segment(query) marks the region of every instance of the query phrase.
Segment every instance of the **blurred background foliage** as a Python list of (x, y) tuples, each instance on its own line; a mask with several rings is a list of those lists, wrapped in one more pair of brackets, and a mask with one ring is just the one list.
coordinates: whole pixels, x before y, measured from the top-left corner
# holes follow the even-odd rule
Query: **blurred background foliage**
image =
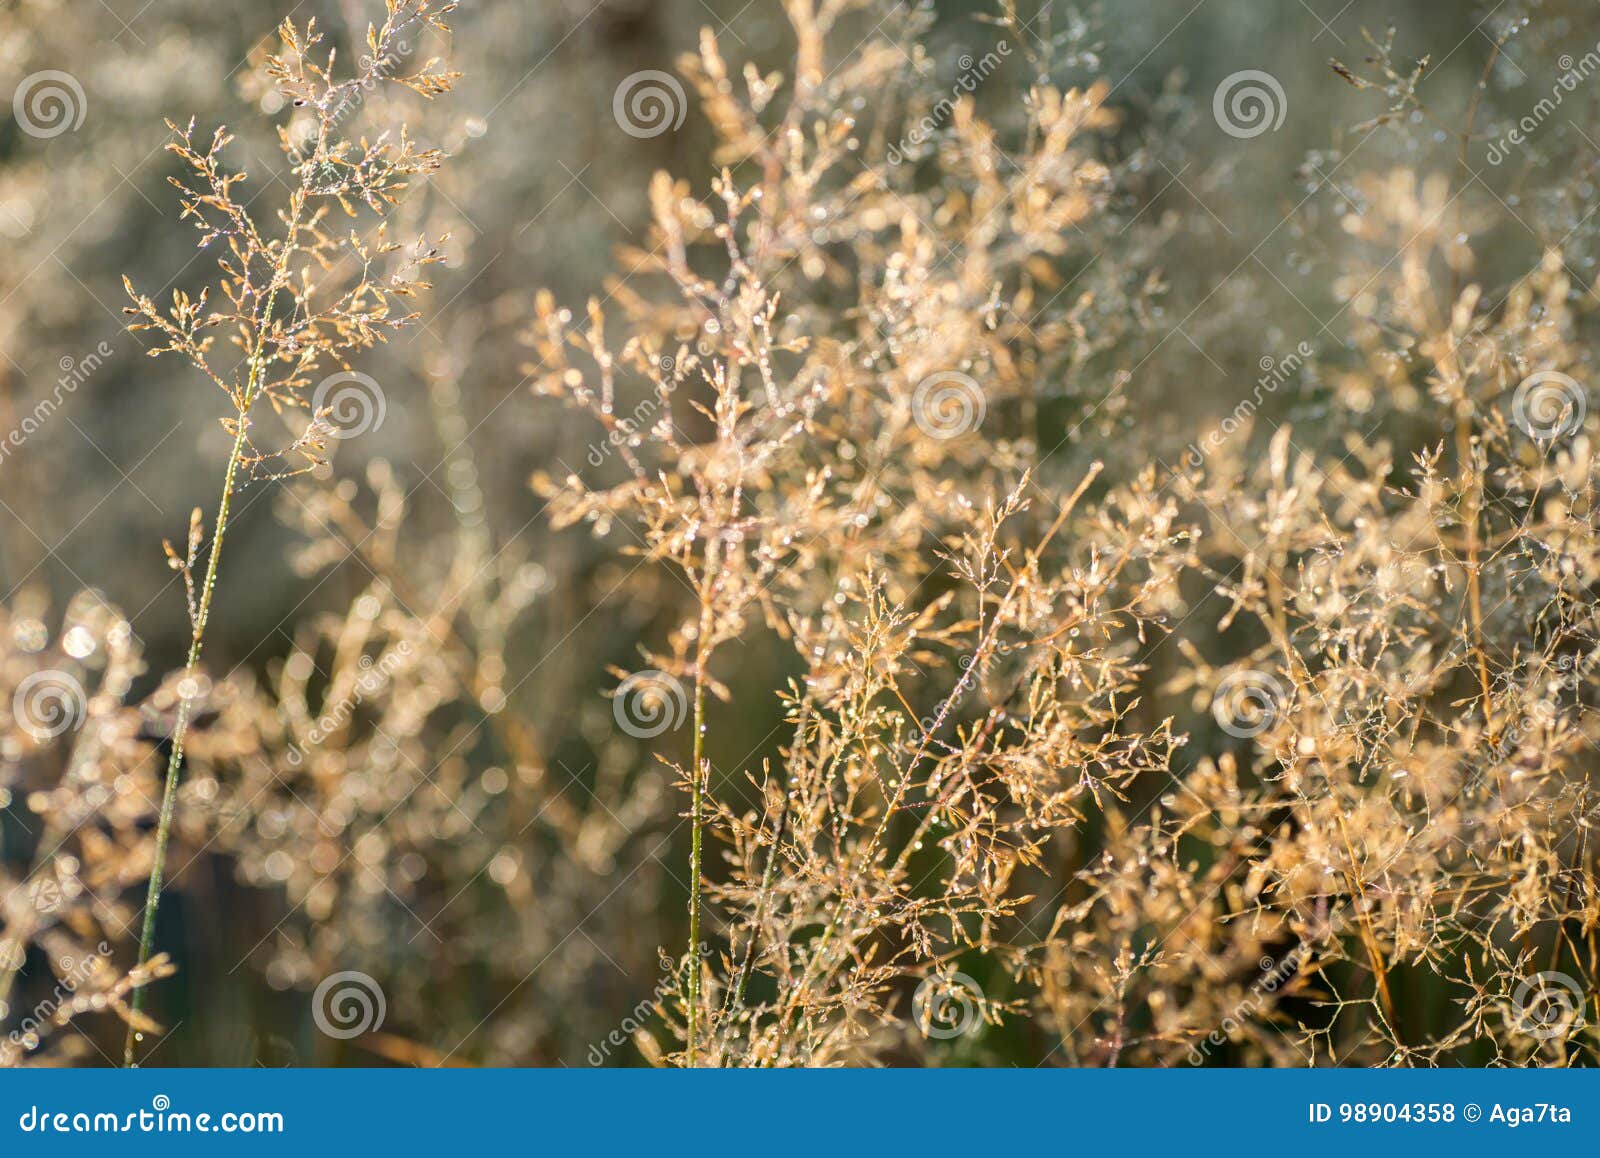
[[(649, 176), (661, 168), (702, 188), (715, 166), (695, 101), (681, 130), (642, 140), (620, 132), (611, 104), (619, 83), (641, 69), (669, 70), (709, 25), (730, 58), (786, 72), (793, 44), (776, 0), (469, 0), (453, 15), (449, 62), (464, 74), (455, 97), (435, 107), (382, 95), (456, 159), (395, 211), (397, 235), (451, 233), (425, 325), (402, 334), (361, 367), (382, 385), (388, 407), (381, 429), (338, 448), (331, 474), (356, 481), (381, 460), (410, 505), (403, 560), (418, 578), (447, 567), (451, 528), (479, 525), (495, 544), (518, 539), (537, 599), (505, 648), (516, 713), (555, 739), (552, 766), (581, 786), (651, 759), (613, 736), (609, 670), (638, 666), (637, 640), (661, 637), (682, 594), (583, 534), (550, 532), (528, 476), (574, 468), (596, 434), (579, 417), (530, 395), (519, 334), (541, 286), (570, 306), (609, 291), (619, 249), (642, 242)], [(1431, 54), (1426, 98), (1459, 124), (1490, 59), (1480, 132), (1495, 136), (1549, 90), (1555, 55), (1600, 41), (1600, 13), (1588, 2), (1391, 0), (1106, 0), (1026, 10), (1038, 35), (1059, 40), (1049, 80), (1064, 87), (1106, 79), (1119, 123), (1100, 143), (1117, 181), (1111, 212), (1075, 250), (1108, 342), (1046, 401), (1042, 433), (1065, 477), (1095, 456), (1124, 478), (1149, 464), (1176, 465), (1195, 434), (1231, 411), (1262, 370), (1303, 342), (1323, 351), (1347, 340), (1349, 294), (1333, 266), (1360, 172), (1454, 163), (1455, 137), (1408, 111), (1413, 132), (1376, 134), (1360, 126), (1385, 105), (1335, 76), (1331, 56), (1356, 66), (1391, 24), (1401, 59)], [(188, 636), (181, 589), (159, 545), (183, 537), (190, 507), (209, 502), (228, 446), (207, 383), (142, 355), (140, 337), (123, 331), (121, 275), (136, 270), (142, 288), (197, 291), (212, 269), (177, 218), (162, 118), (230, 126), (249, 195), (272, 195), (288, 168), (273, 134), (283, 103), (256, 72), (280, 18), (312, 18), (345, 43), (373, 14), (361, 0), (7, 0), (0, 2), (0, 74), (5, 92), (39, 69), (70, 71), (88, 95), (82, 128), (42, 141), (0, 119), (0, 427), (11, 427), (102, 341), (114, 350), (42, 430), (0, 464), (0, 579), (10, 601), (59, 606), (85, 586), (126, 611), (145, 650), (149, 681), (180, 664)], [(271, 892), (242, 888), (226, 855), (191, 862), (161, 919), (180, 973), (154, 996), (153, 1012), (176, 1029), (154, 1064), (368, 1061), (313, 1034), (299, 993), (238, 962), (284, 918)], [(597, 928), (557, 947), (563, 1005), (544, 1014), (559, 1029), (503, 1036), (468, 1057), (569, 1064), (648, 996), (659, 975), (657, 948), (681, 940), (681, 850), (644, 830), (620, 859), (647, 863), (594, 918)], [(312, 567), (289, 488), (262, 483), (245, 490), (207, 668), (271, 676), (303, 619), (345, 609), (373, 578), (360, 559)], [(1532, 144), (1478, 178), (1508, 209), (1479, 263), (1514, 273), (1563, 235), (1572, 269), (1594, 270), (1595, 84), (1579, 92)], [(924, 47), (906, 46), (908, 63), (945, 89), (1000, 36), (982, 0), (940, 0)], [(1271, 71), (1288, 92), (1282, 130), (1248, 141), (1220, 131), (1210, 101), (1222, 78), (1251, 67)], [(1014, 52), (974, 95), (985, 116), (1002, 119), (1035, 79), (1028, 54)], [(1327, 398), (1316, 376), (1265, 404), (1269, 418), (1295, 417), (1309, 445)], [(504, 997), (467, 958), (439, 1000), (486, 1012)], [(747, 704), (716, 727), (729, 750), (759, 749), (781, 712), (761, 718)], [(789, 662), (779, 646), (742, 646), (739, 679), (777, 688)], [(1553, 155), (1576, 167), (1579, 179), (1552, 186), (1540, 174)], [(397, 933), (422, 947), (433, 934), (417, 926)]]

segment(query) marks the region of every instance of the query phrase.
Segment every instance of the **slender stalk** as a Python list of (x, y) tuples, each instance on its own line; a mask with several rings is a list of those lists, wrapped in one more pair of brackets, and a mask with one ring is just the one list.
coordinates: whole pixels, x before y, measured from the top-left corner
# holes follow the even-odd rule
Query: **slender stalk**
[[(247, 446), (248, 415), (260, 386), (265, 367), (265, 334), (295, 241), (301, 202), (295, 197), (287, 237), (266, 298), (251, 359), (248, 380), (238, 407), (234, 442), (228, 458), (205, 573), (196, 610), (185, 670), (185, 679), (192, 682), (202, 653), (237, 475)], [(142, 968), (150, 958), (154, 935), (186, 738), (193, 711), (193, 699), (186, 695), (180, 699), (171, 740), (136, 965)], [(144, 1002), (143, 986), (133, 989), (123, 1060), (125, 1067), (135, 1067), (136, 1023)]]
[(700, 952), (701, 890), (704, 802), (705, 681), (710, 649), (707, 644), (712, 628), (712, 589), (718, 569), (717, 541), (713, 539), (707, 550), (705, 572), (701, 580), (700, 600), (701, 614), (696, 651), (693, 722), (694, 731), (691, 782), (691, 826), (689, 939), (688, 958), (689, 973), (686, 1043), (687, 1066), (694, 1068), (697, 1058), (702, 966)]
[(1346, 875), (1353, 886), (1360, 917), (1360, 934), (1374, 977), (1375, 995), (1379, 1003), (1382, 1014), (1386, 1019), (1397, 1046), (1402, 1046), (1400, 1026), (1395, 1003), (1389, 981), (1387, 963), (1373, 928), (1364, 882), (1358, 866), (1354, 845), (1350, 837), (1342, 814), (1335, 812), (1335, 818), (1352, 865)]
[[(166, 852), (169, 841), (186, 735), (192, 712), (192, 699), (185, 695), (179, 702), (166, 773), (137, 960), (136, 964), (141, 967), (148, 961), (153, 943), (156, 918), (163, 882)], [(219, 565), (234, 483), (244, 445), (245, 427), (241, 418), (232, 453), (229, 458), (203, 584), (185, 669), (186, 679), (192, 679), (200, 657)], [(133, 1067), (137, 1035), (135, 1021), (142, 1007), (145, 989), (141, 986), (133, 991), (131, 1005), (133, 1016), (129, 1021), (124, 1052), (124, 1066)]]
[(694, 696), (694, 744), (691, 803), (690, 893), (688, 965), (689, 969), (687, 1031), (687, 1063), (690, 1068), (696, 1066), (699, 1004), (701, 992), (701, 963), (699, 949), (701, 906), (700, 882), (702, 858), (703, 814), (703, 784), (702, 777), (704, 705), (703, 682), (697, 677)]
[(730, 996), (728, 1009), (743, 1009), (746, 991), (753, 973), (757, 954), (757, 945), (761, 938), (761, 927), (768, 899), (771, 895), (777, 862), (787, 829), (789, 810), (787, 801), (780, 790), (777, 818), (752, 920), (751, 931), (738, 981)]
[(1484, 641), (1479, 552), (1479, 525), (1481, 514), (1483, 483), (1472, 457), (1470, 404), (1464, 398), (1457, 409), (1456, 450), (1461, 476), (1467, 492), (1468, 507), (1465, 521), (1467, 563), (1466, 570), (1470, 632), (1470, 652), (1474, 659), (1482, 697), (1485, 725), (1491, 744), (1497, 737), (1493, 712), (1492, 690)]

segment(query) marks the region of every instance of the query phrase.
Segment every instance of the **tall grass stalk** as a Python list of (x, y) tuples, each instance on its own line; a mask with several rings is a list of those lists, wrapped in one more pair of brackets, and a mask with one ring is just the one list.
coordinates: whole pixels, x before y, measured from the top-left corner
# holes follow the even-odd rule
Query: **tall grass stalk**
[[(265, 362), (265, 331), (260, 332), (250, 362), (251, 369), (237, 415), (235, 435), (225, 469), (219, 504), (186, 660), (183, 690), (192, 693), (209, 620), (236, 480), (248, 446), (249, 413), (258, 394)], [(143, 968), (151, 954), (184, 749), (196, 697), (185, 693), (180, 700), (172, 733), (136, 964)], [(134, 990), (131, 1006), (135, 1017), (129, 1020), (124, 1047), (124, 1066), (135, 1066), (135, 1047), (140, 1036), (135, 1027), (144, 1003), (145, 988)], [(293, 253), (293, 241), (304, 199), (296, 195), (284, 255)], [(263, 313), (270, 317), (287, 269), (281, 261)]]
[[(316, 122), (309, 148), (287, 129), (280, 130), (280, 142), (299, 184), (290, 195), (281, 241), (269, 241), (231, 189), (245, 177), (225, 170), (220, 153), (232, 138), (219, 126), (205, 149), (194, 147), (192, 120), (186, 129), (168, 122), (178, 139), (167, 145), (190, 169), (188, 180), (171, 179), (182, 192), (183, 215), (201, 231), (201, 247), (222, 243), (220, 290), (226, 305), (209, 305), (209, 289), (196, 300), (179, 291), (164, 310), (126, 281), (132, 330), (154, 330), (167, 340), (150, 354), (181, 353), (228, 396), (234, 411), (226, 426), (232, 437), (203, 577), (197, 594), (191, 573), (199, 550), (199, 511), (192, 520), (187, 553), (182, 558), (168, 545), (169, 560), (185, 577), (192, 631), (172, 729), (137, 955), (139, 970), (150, 961), (184, 756), (200, 689), (199, 668), (211, 615), (231, 509), (242, 471), (270, 480), (287, 477), (310, 467), (255, 474), (263, 463), (293, 455), (315, 466), (331, 434), (333, 406), (307, 390), (329, 363), (349, 372), (349, 354), (370, 348), (418, 316), (395, 307), (429, 285), (411, 272), (440, 260), (438, 247), (419, 237), (415, 251), (386, 276), (376, 275), (375, 260), (401, 248), (387, 240), (388, 208), (396, 204), (412, 176), (436, 171), (444, 154), (417, 147), (401, 124), (396, 141), (390, 131), (358, 135), (359, 144), (337, 133), (350, 107), (379, 82), (388, 80), (427, 98), (449, 91), (458, 74), (442, 71), (434, 58), (406, 76), (392, 73), (408, 51), (403, 37), (422, 27), (449, 32), (441, 18), (455, 8), (453, 0), (387, 0), (383, 25), (369, 25), (360, 73), (347, 81), (332, 79), (333, 49), (319, 62), (312, 53), (324, 41), (312, 20), (302, 29), (287, 20), (278, 28), (283, 50), (268, 60), (266, 73), (296, 108), (306, 109)], [(251, 440), (251, 413), (263, 396), (278, 410), (311, 410), (306, 430), (283, 451), (260, 454)], [(226, 326), (245, 353), (243, 383), (210, 362), (211, 330)], [(376, 215), (375, 241), (356, 232), (336, 239), (323, 225), (333, 206), (355, 219), (362, 205)], [(124, 1065), (134, 1066), (144, 991), (134, 990), (124, 1047)], [(341, 279), (338, 268), (354, 257), (360, 275)], [(278, 306), (287, 294), (294, 307), (280, 318)], [(329, 403), (348, 401), (341, 392), (327, 398)]]

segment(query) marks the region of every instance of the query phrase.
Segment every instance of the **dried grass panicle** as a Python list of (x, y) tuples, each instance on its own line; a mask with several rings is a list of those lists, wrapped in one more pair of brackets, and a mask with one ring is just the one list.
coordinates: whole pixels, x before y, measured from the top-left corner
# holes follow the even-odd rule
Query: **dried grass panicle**
[[(683, 182), (657, 176), (650, 253), (631, 253), (620, 328), (594, 304), (577, 320), (542, 298), (531, 333), (538, 389), (590, 412), (604, 431), (616, 484), (535, 478), (561, 521), (630, 526), (639, 553), (679, 571), (694, 599), (648, 664), (694, 685), (694, 763), (678, 768), (694, 825), (726, 848), (719, 869), (691, 860), (691, 892), (724, 918), (726, 950), (708, 960), (691, 948), (671, 1024), (688, 1064), (867, 1063), (894, 1046), (899, 983), (986, 955), (991, 986), (1037, 998), (979, 1002), (984, 1019), (1033, 1006), (1076, 1062), (1174, 1063), (1229, 1025), (1230, 1046), (1278, 1063), (1436, 1060), (1488, 1038), (1499, 1056), (1549, 1054), (1487, 999), (1531, 970), (1535, 942), (1594, 984), (1590, 786), (1568, 769), (1590, 743), (1577, 715), (1547, 697), (1560, 657), (1593, 629), (1578, 561), (1594, 558), (1587, 440), (1540, 462), (1502, 408), (1505, 391), (1534, 367), (1577, 372), (1567, 280), (1554, 254), (1495, 303), (1471, 284), (1440, 301), (1436, 271), (1468, 271), (1448, 179), (1377, 178), (1351, 236), (1378, 243), (1383, 263), (1347, 275), (1381, 316), (1357, 317), (1355, 363), (1315, 368), (1369, 401), (1421, 358), (1455, 446), (1417, 454), (1409, 483), (1385, 447), (1348, 438), (1344, 460), (1317, 460), (1280, 428), (1261, 462), (1243, 433), (1201, 473), (1126, 478), (1085, 504), (1083, 481), (1041, 482), (1032, 391), (1084, 358), (1080, 298), (1032, 316), (1033, 284), (1072, 226), (1102, 208), (1109, 172), (1078, 139), (1110, 124), (1103, 93), (1034, 90), (1003, 166), (997, 129), (959, 102), (931, 193), (879, 159), (884, 126), (856, 118), (851, 84), (879, 85), (872, 42), (852, 69), (826, 60), (826, 31), (798, 6), (794, 92), (751, 73), (741, 102), (711, 34), (689, 62), (729, 165), (701, 202)], [(758, 629), (791, 638), (804, 673), (785, 694), (791, 737), (778, 767), (714, 769), (699, 708), (705, 692), (734, 699), (721, 653)], [(1268, 686), (1270, 727), (1250, 732), (1265, 763), (1231, 751), (1178, 770), (1172, 714), (1141, 707), (1194, 690), (1203, 709), (1232, 668), (1255, 672)], [(1190, 577), (1204, 577), (1223, 598), (1229, 666), (1179, 639), (1192, 670), (1150, 689), (1137, 656), (1200, 609)], [(1409, 1036), (1394, 994), (1400, 971), (1431, 970), (1460, 991), (1463, 1024), (1429, 1042)], [(1107, 845), (1041, 905), (1018, 882), (1055, 865), (1048, 842), (1094, 815)], [(945, 413), (917, 410), (919, 385), (946, 374), (963, 438), (943, 439)], [(1299, 942), (1292, 967), (1262, 995), (1260, 962)], [(1280, 1006), (1304, 999), (1325, 1011), (1285, 1033)], [(673, 297), (635, 291), (640, 273), (657, 272)], [(816, 70), (835, 76), (824, 96), (805, 83)], [(1229, 1011), (1254, 994), (1246, 1032)]]
[[(1370, 75), (1335, 71), (1384, 104), (1363, 130), (1396, 135), (1408, 163), (1342, 175), (1337, 277), (1342, 334), (1296, 360), (1290, 422), (1243, 415), (1199, 460), (1147, 463), (1129, 449), (1128, 370), (1165, 371), (1162, 255), (1183, 221), (1122, 198), (1160, 146), (1126, 140), (1110, 86), (1056, 87), (1047, 50), (1006, 2), (990, 24), (1036, 77), (1021, 101), (942, 100), (920, 46), (932, 14), (858, 0), (786, 3), (795, 55), (782, 73), (733, 64), (710, 30), (681, 65), (713, 133), (716, 174), (653, 177), (648, 237), (618, 254), (619, 279), (581, 308), (519, 297), (532, 393), (567, 407), (590, 446), (532, 476), (551, 534), (534, 548), (491, 516), (519, 502), (481, 483), (454, 340), (417, 344), (450, 506), (441, 523), (399, 467), (378, 459), (330, 486), (321, 473), (285, 481), (280, 513), (303, 537), (297, 572), (357, 574), (350, 597), (299, 619), (282, 660), (211, 686), (197, 669), (234, 473), (283, 478), (326, 457), (329, 415), (311, 403), (312, 385), (405, 322), (437, 245), (395, 246), (376, 217), (443, 159), (402, 132), (355, 139), (348, 104), (373, 76), (437, 96), (455, 79), (433, 59), (398, 76), (391, 41), (455, 7), (392, 0), (355, 77), (340, 81), (314, 27), (289, 27), (264, 72), (300, 109), (281, 138), (300, 183), (271, 234), (240, 206), (216, 136), (176, 128), (186, 215), (224, 252), (219, 293), (158, 306), (134, 292), (136, 321), (223, 389), (234, 453), (210, 547), (200, 518), (170, 560), (189, 582), (193, 652), (139, 711), (124, 700), (141, 669), (126, 623), (86, 597), (52, 646), (37, 607), (7, 613), (0, 693), (53, 666), (84, 687), (87, 726), (46, 741), (5, 732), (6, 782), (48, 825), (29, 878), (57, 881), (63, 902), (46, 917), (8, 897), (0, 1004), (31, 947), (111, 940), (125, 962), (144, 882), (154, 911), (166, 839), (226, 861), (245, 886), (282, 899), (283, 916), (244, 957), (275, 989), (300, 990), (355, 966), (383, 982), (394, 1034), (357, 1044), (412, 1059), (759, 1066), (1028, 1061), (1053, 1065), (1595, 1063), (1600, 1020), (1593, 751), (1600, 645), (1593, 419), (1578, 394), (1530, 397), (1526, 384), (1581, 382), (1592, 372), (1593, 300), (1552, 243), (1507, 278), (1481, 268), (1477, 249), (1504, 218), (1455, 152), (1472, 146), (1478, 100), (1459, 118), (1427, 106), (1425, 73), (1376, 40)], [(624, 646), (595, 646), (621, 678), (614, 707), (556, 662), (518, 691), (585, 624), (585, 582), (632, 595)], [(88, 1004), (145, 1025), (129, 992), (169, 966), (96, 975)], [(308, 420), (282, 451), (258, 451), (251, 414), (261, 399)], [(1257, 320), (1236, 309), (1218, 339), (1261, 343)], [(43, 1032), (7, 1064), (67, 1048)], [(218, 329), (239, 346), (229, 366), (211, 348)], [(647, 723), (622, 725), (640, 686)], [(777, 724), (753, 748), (749, 720)], [(1566, 1002), (1547, 1023), (1528, 1004)], [(516, 396), (543, 420), (557, 405)]]
[[(179, 780), (230, 509), (242, 472), (254, 479), (264, 464), (290, 453), (320, 464), (334, 407), (320, 397), (327, 378), (306, 402), (315, 375), (331, 367), (351, 372), (350, 358), (418, 318), (402, 309), (427, 284), (418, 271), (442, 260), (438, 243), (419, 237), (405, 258), (392, 258), (404, 248), (388, 239), (386, 213), (414, 179), (439, 169), (443, 153), (417, 147), (403, 126), (353, 140), (345, 134), (346, 102), (374, 78), (402, 85), (429, 98), (449, 90), (455, 74), (441, 71), (433, 59), (409, 75), (392, 75), (383, 68), (399, 35), (417, 24), (447, 34), (443, 18), (456, 4), (434, 0), (389, 0), (383, 25), (368, 27), (369, 54), (355, 78), (335, 82), (333, 48), (319, 61), (315, 54), (323, 42), (312, 19), (302, 30), (287, 18), (279, 29), (284, 53), (268, 59), (266, 71), (299, 107), (311, 110), (311, 148), (301, 152), (287, 129), (280, 136), (297, 181), (279, 215), (280, 236), (264, 230), (233, 190), (246, 176), (228, 169), (222, 152), (232, 138), (219, 126), (206, 143), (196, 144), (193, 125), (168, 124), (177, 139), (167, 146), (190, 171), (187, 179), (171, 178), (181, 195), (183, 214), (200, 231), (200, 248), (223, 242), (217, 286), (226, 305), (177, 291), (165, 312), (125, 278), (133, 331), (154, 331), (160, 341), (148, 354), (180, 354), (227, 395), (232, 409), (221, 421), (232, 441), (202, 581), (193, 578), (201, 538), (199, 512), (193, 517), (187, 553), (167, 547), (169, 559), (185, 576), (192, 628), (185, 680), (174, 723), (138, 953), (141, 966), (151, 951)], [(312, 407), (310, 423), (285, 451), (259, 452), (251, 436), (253, 414), (264, 397), (275, 410)], [(231, 368), (215, 364), (212, 329), (226, 332), (239, 354)], [(329, 224), (335, 207), (353, 222), (363, 207), (378, 218), (340, 237)], [(131, 1020), (123, 1060), (135, 1062), (137, 1034)], [(137, 1014), (144, 992), (137, 990), (132, 1003)]]
[[(1, 865), (0, 1004), (13, 1031), (0, 1041), (0, 1064), (15, 1065), (47, 1043), (60, 1057), (96, 1061), (87, 1039), (61, 1032), (74, 1017), (108, 1011), (134, 1026), (152, 1026), (123, 1001), (134, 988), (172, 972), (162, 954), (141, 968), (118, 967), (115, 950), (128, 947), (139, 912), (129, 899), (150, 873), (149, 827), (158, 790), (148, 715), (125, 699), (145, 667), (128, 621), (96, 592), (84, 592), (69, 604), (56, 629), (45, 606), (26, 599), (0, 613), (0, 690), (13, 709), (0, 720), (0, 756), (6, 767), (0, 798), (33, 819), (23, 827), (34, 836), (28, 861)], [(33, 1003), (34, 986), (18, 981), (42, 965), (55, 998), (42, 1007)]]

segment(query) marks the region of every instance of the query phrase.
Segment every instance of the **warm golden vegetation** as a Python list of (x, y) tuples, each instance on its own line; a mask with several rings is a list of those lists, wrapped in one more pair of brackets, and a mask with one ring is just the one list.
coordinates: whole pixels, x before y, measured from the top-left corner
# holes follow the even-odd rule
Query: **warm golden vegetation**
[[(412, 189), (454, 163), (426, 139), (460, 69), (394, 44), (443, 33), (452, 4), (392, 0), (364, 44), (332, 58), (315, 27), (288, 24), (262, 75), (286, 97), (281, 143), (295, 183), (250, 199), (223, 132), (174, 125), (183, 213), (222, 256), (214, 292), (157, 298), (129, 283), (135, 327), (219, 387), (230, 446), (220, 492), (168, 554), (189, 595), (186, 663), (153, 680), (126, 619), (89, 594), (55, 617), (25, 595), (4, 612), (0, 794), (29, 821), (5, 832), (0, 998), (14, 1024), (72, 968), (70, 995), (0, 1046), (7, 1064), (95, 1059), (96, 1020), (125, 1022), (131, 1060), (188, 977), (165, 952), (156, 901), (176, 892), (193, 922), (209, 920), (211, 862), (278, 903), (236, 954), (301, 1007), (347, 970), (370, 986), (349, 1061), (742, 1065), (1591, 1064), (1600, 1059), (1600, 852), (1595, 845), (1600, 563), (1587, 233), (1556, 196), (1506, 200), (1479, 169), (1492, 126), (1483, 95), (1506, 40), (1480, 36), (1483, 83), (1456, 107), (1431, 105), (1426, 71), (1387, 39), (1315, 82), (1372, 96), (1376, 119), (1354, 130), (1399, 143), (1310, 173), (1335, 305), (1300, 343), (1244, 309), (1227, 334), (1267, 376), (1235, 385), (1214, 424), (1162, 447), (1124, 387), (1169, 365), (1168, 328), (1186, 314), (1161, 259), (1182, 227), (1171, 208), (1144, 213), (1151, 148), (1129, 144), (1113, 84), (1056, 85), (1054, 54), (1071, 46), (1007, 2), (978, 27), (1026, 90), (940, 85), (920, 47), (933, 13), (869, 0), (787, 0), (789, 64), (766, 74), (708, 30), (681, 71), (714, 135), (715, 174), (660, 172), (648, 185), (649, 232), (617, 255), (617, 276), (587, 304), (538, 291), (480, 342), (520, 335), (527, 389), (506, 404), (584, 432), (543, 459), (522, 496), (483, 486), (464, 409), (460, 343), (436, 336), (406, 350), (426, 388), (406, 403), (439, 432), (446, 518), (417, 511), (417, 482), (383, 459), (345, 470), (336, 457), (369, 348), (429, 310), (418, 268), (443, 261), (449, 239), (398, 242)], [(249, 580), (218, 560), (244, 484), (276, 488), (304, 577), (355, 567), (347, 603), (300, 614), (273, 664), (217, 674), (201, 649)], [(615, 697), (607, 703), (559, 650), (605, 601), (597, 587), (627, 595), (605, 648)], [(1546, 191), (1593, 177), (1545, 168), (1527, 180)], [(410, 130), (382, 86), (409, 92)], [(396, 409), (396, 390), (358, 400)]]

